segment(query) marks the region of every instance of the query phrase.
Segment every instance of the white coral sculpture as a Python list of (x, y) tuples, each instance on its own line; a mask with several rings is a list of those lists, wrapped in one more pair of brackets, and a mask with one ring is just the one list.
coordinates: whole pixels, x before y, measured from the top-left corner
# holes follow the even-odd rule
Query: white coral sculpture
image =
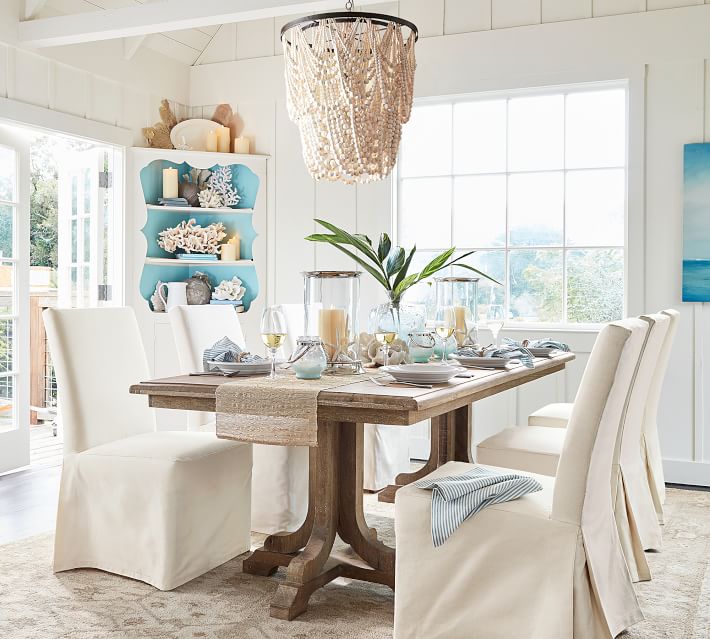
[(213, 190), (210, 186), (199, 192), (198, 197), (201, 208), (224, 208), (224, 201), (221, 195)]
[(237, 301), (242, 299), (246, 291), (245, 287), (242, 286), (242, 282), (238, 277), (234, 276), (231, 280), (222, 280), (212, 293), (212, 298), (216, 300), (222, 300)]
[(230, 166), (221, 166), (213, 172), (208, 181), (209, 187), (215, 192), (221, 196), (223, 202), (223, 206), (236, 206), (241, 199), (241, 197), (238, 193), (232, 182), (232, 170)]
[(176, 227), (166, 229), (159, 233), (158, 245), (167, 252), (174, 253), (179, 250), (183, 250), (187, 253), (195, 253), (218, 254), (220, 243), (226, 236), (224, 225), (220, 222), (211, 224), (206, 227), (197, 226), (195, 218), (182, 222)]

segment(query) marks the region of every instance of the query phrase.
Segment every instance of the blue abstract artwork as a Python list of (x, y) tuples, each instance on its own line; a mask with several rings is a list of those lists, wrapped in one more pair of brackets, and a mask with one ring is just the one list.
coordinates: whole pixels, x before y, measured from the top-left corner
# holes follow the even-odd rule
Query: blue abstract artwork
[(710, 143), (685, 144), (684, 151), (684, 202), (683, 225), (683, 267), (682, 298), (683, 302), (710, 302)]

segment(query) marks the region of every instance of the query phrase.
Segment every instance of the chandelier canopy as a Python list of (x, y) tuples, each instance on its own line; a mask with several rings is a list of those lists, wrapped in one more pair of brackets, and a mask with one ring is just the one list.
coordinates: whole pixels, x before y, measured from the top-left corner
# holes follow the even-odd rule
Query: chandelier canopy
[(364, 12), (345, 11), (312, 15), (290, 22), (281, 29), (281, 38), (284, 49), (288, 115), (299, 127), (305, 163), (311, 175), (318, 180), (340, 181), (350, 184), (383, 179), (390, 173), (395, 163), (401, 138), (401, 126), (409, 120), (412, 105), (415, 64), (414, 44), (418, 37), (417, 27), (409, 21), (393, 16)]

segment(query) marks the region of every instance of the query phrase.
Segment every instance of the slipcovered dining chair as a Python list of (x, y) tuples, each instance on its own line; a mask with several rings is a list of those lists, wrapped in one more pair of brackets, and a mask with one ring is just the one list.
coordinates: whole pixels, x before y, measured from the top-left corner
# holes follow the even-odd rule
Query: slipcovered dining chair
[[(363, 489), (370, 491), (377, 491), (393, 483), (397, 474), (409, 472), (410, 468), (409, 446), (410, 432), (408, 428), (396, 426), (365, 424), (364, 428), (363, 467)], [(289, 334), (286, 340), (286, 349), (288, 355), (295, 350), (297, 337), (306, 334), (304, 308), (303, 304), (281, 304), (279, 307), (285, 316)]]
[[(645, 464), (641, 452), (646, 400), (670, 323), (669, 316), (659, 314), (640, 317), (648, 326), (647, 335), (623, 419), (622, 427), (614, 454), (612, 488), (616, 522), (623, 549), (633, 581), (644, 581), (652, 578), (644, 553), (644, 549), (661, 549), (662, 537), (648, 485)], [(493, 464), (535, 472), (546, 464), (541, 473), (554, 476), (567, 433), (567, 429), (528, 426), (509, 428), (480, 442), (476, 450), (476, 461), (485, 464)]]
[[(308, 509), (308, 449), (304, 447), (288, 447), (253, 444), (251, 530), (268, 534), (296, 530), (304, 520)], [(203, 369), (203, 352), (225, 336), (242, 347), (245, 342), (238, 315), (230, 305), (190, 305), (173, 307), (168, 314), (173, 331), (178, 357), (183, 375)], [(190, 424), (190, 428), (208, 432), (215, 436), (215, 413), (197, 413)]]
[(147, 582), (161, 590), (171, 590), (250, 549), (249, 515), (250, 511), (251, 445), (219, 440), (205, 433), (187, 432), (156, 432), (154, 414), (145, 397), (129, 395), (129, 386), (150, 377), (135, 315), (130, 308), (103, 308), (99, 309), (45, 310), (44, 320), (57, 379), (64, 430), (64, 455), (57, 516), (54, 556), (54, 572), (86, 567), (94, 568)]
[[(658, 432), (657, 417), (660, 398), (676, 333), (678, 329), (680, 314), (677, 310), (670, 308), (660, 312), (670, 318), (670, 324), (654, 374), (646, 401), (643, 432), (643, 454), (647, 470), (649, 487), (651, 492), (659, 523), (664, 521), (663, 505), (665, 501), (665, 484)], [(530, 414), (528, 421), (528, 426), (542, 426), (556, 428), (566, 428), (572, 409), (573, 403), (551, 403)], [(557, 436), (549, 435), (553, 440)]]
[[(432, 547), (431, 492), (409, 485), (397, 491), (395, 520), (397, 542), (394, 639), (452, 639), (525, 637), (529, 639), (610, 639), (643, 618), (618, 539), (609, 487), (615, 446), (647, 328), (642, 320), (632, 319), (606, 325), (600, 332), (585, 371), (570, 422), (556, 478), (534, 475), (544, 489), (509, 502), (488, 506), (463, 522), (440, 548)], [(456, 475), (469, 471), (473, 465), (450, 461), (426, 478)]]

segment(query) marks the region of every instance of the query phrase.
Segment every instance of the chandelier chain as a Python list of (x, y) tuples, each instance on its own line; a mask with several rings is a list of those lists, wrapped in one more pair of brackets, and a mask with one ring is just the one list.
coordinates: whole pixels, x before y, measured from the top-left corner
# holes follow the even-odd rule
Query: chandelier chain
[(347, 11), (352, 11), (354, 7), (354, 3), (353, 0), (347, 0), (345, 4), (345, 7)]

